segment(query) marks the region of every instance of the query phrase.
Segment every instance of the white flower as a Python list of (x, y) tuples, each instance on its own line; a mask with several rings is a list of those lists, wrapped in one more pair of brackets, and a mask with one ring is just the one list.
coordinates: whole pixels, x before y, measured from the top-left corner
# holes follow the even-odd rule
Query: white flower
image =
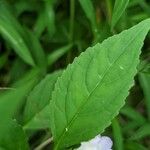
[(113, 141), (112, 143), (112, 141), (109, 137), (105, 136), (101, 136), (99, 135), (97, 136), (93, 139), (89, 141), (85, 142), (82, 142), (81, 145), (77, 150), (112, 150)]

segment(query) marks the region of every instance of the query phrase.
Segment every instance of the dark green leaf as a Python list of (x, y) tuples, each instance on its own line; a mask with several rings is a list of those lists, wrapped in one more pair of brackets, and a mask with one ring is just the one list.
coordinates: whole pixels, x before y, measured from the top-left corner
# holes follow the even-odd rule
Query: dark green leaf
[(139, 112), (135, 110), (131, 107), (129, 106), (125, 106), (127, 107), (123, 107), (121, 110), (121, 113), (131, 119), (135, 121), (139, 124), (141, 125), (142, 124), (146, 122), (146, 120)]
[(113, 29), (117, 22), (118, 21), (125, 10), (129, 2), (129, 0), (115, 0), (115, 5), (113, 10), (113, 14), (112, 18), (111, 27)]
[(50, 118), (49, 120), (47, 119), (49, 114), (50, 114), (49, 112), (50, 110), (45, 107), (49, 104), (49, 103), (51, 99), (52, 92), (54, 88), (55, 82), (56, 82), (58, 77), (60, 76), (62, 72), (61, 71), (57, 71), (52, 74), (47, 75), (31, 92), (27, 100), (27, 101), (24, 114), (24, 128), (33, 128), (33, 124), (39, 123), (34, 127), (37, 128), (37, 125), (40, 129), (41, 128), (49, 127), (50, 126), (49, 122)]
[(3, 2), (0, 2), (0, 34), (2, 34), (2, 35), (5, 39), (9, 41), (12, 46), (17, 54), (27, 63), (33, 66), (34, 66), (34, 60), (33, 60), (30, 52), (23, 38), (19, 32), (18, 30), (20, 30), (20, 27), (16, 20), (13, 17), (6, 6)]
[(134, 140), (140, 139), (146, 137), (150, 136), (150, 123), (147, 123), (145, 124), (141, 127), (132, 135), (131, 139)]
[(149, 120), (150, 118), (150, 74), (142, 73), (140, 73), (139, 76), (139, 80), (144, 93), (146, 104), (148, 114)]
[(29, 146), (28, 145), (26, 136), (21, 126), (17, 124), (17, 122), (13, 120), (9, 121), (5, 121), (7, 122), (4, 124), (1, 123), (0, 126), (0, 147), (4, 150), (29, 150)]
[(114, 139), (115, 150), (123, 150), (124, 149), (123, 144), (123, 138), (122, 134), (121, 127), (117, 119), (114, 119), (112, 122), (113, 133)]
[(98, 32), (96, 20), (96, 13), (93, 5), (91, 0), (79, 0), (80, 3), (82, 8), (83, 8), (84, 12), (85, 12), (86, 16), (89, 20), (91, 24), (93, 32), (96, 33)]
[(20, 84), (23, 83), (24, 83), (23, 80), (18, 81), (18, 82), (13, 85), (12, 89), (7, 92), (1, 94), (0, 97), (1, 95), (0, 102), (0, 114), (4, 114), (0, 116), (0, 122), (2, 122), (13, 116), (15, 111), (17, 110), (18, 106), (26, 97), (30, 91), (36, 83), (38, 79), (37, 76), (34, 76), (34, 78), (25, 78), (28, 79), (26, 83), (24, 84)]
[(52, 53), (48, 55), (48, 65), (51, 65), (66, 53), (72, 48), (72, 44), (69, 44), (69, 45), (62, 47), (58, 49), (54, 50), (54, 52), (52, 52)]

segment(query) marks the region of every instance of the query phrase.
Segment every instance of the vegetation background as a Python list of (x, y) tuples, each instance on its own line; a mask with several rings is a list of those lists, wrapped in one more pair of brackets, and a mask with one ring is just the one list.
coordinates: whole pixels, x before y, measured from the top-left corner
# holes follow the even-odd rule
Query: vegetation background
[[(7, 140), (10, 138), (15, 140), (9, 143), (1, 140), (3, 134), (7, 135), (10, 131), (4, 130), (2, 123), (0, 126), (0, 145), (7, 145), (7, 149), (16, 149), (14, 144), (12, 148), (13, 143), (17, 139), (18, 143), (16, 145), (20, 143), (24, 135), (20, 134), (21, 127), (17, 125), (21, 124), (27, 135), (30, 148), (33, 149), (51, 137), (50, 131), (48, 127), (48, 112), (44, 113), (44, 117), (41, 115), (35, 116), (46, 106), (47, 102), (39, 104), (33, 101), (37, 94), (40, 98), (40, 89), (34, 96), (30, 96), (30, 91), (43, 79), (45, 75), (49, 74), (57, 70), (64, 69), (76, 57), (87, 48), (99, 42), (101, 42), (108, 37), (131, 27), (141, 21), (150, 17), (150, 0), (117, 0), (115, 4), (115, 0), (6, 0), (1, 0), (0, 3), (0, 95), (0, 100), (5, 93), (13, 102), (7, 101), (2, 105), (0, 101), (0, 121), (11, 114), (11, 111), (15, 110), (14, 118), (18, 120), (4, 125), (9, 127), (17, 126), (17, 132), (11, 129), (11, 133), (7, 138)], [(112, 124), (103, 134), (111, 137), (114, 142), (114, 150), (146, 150), (150, 149), (150, 35), (148, 35), (143, 48), (141, 58), (141, 62), (138, 67), (138, 73), (135, 79), (135, 84), (126, 100), (126, 104), (117, 117), (113, 120)], [(14, 103), (18, 103), (18, 99), (22, 99), (18, 108), (14, 108)], [(51, 147), (52, 143), (46, 143), (43, 149), (48, 149)], [(52, 80), (49, 84), (54, 84), (57, 75), (52, 76)], [(10, 92), (7, 95), (7, 91), (14, 91), (18, 87), (20, 88), (15, 94)], [(49, 96), (48, 94), (43, 92), (43, 96)], [(60, 74), (58, 71), (53, 74)], [(43, 86), (41, 89), (48, 88)], [(42, 123), (38, 120), (43, 120)], [(27, 112), (30, 112), (30, 116)], [(49, 82), (45, 80), (44, 82)]]

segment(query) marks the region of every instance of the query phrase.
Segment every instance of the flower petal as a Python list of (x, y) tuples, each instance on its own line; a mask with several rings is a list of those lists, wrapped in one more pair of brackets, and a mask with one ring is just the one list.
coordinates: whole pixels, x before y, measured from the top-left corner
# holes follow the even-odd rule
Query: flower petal
[(113, 144), (112, 140), (108, 137), (106, 136), (102, 136), (99, 142), (99, 144), (102, 148), (102, 150), (107, 150), (111, 149)]
[(98, 135), (96, 137), (89, 141), (89, 143), (90, 143), (94, 145), (98, 144), (100, 141), (101, 137), (102, 136)]
[(82, 142), (81, 145), (77, 150), (111, 150), (113, 143), (112, 141), (109, 137), (105, 136), (101, 136), (99, 135), (97, 136), (91, 140), (86, 142)]

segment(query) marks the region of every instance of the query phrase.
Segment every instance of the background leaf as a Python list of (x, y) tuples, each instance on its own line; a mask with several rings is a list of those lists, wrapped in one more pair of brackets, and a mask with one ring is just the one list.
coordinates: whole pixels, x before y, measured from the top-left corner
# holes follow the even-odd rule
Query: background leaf
[(33, 66), (34, 66), (34, 61), (28, 48), (23, 38), (19, 32), (20, 29), (21, 31), (21, 28), (15, 19), (11, 14), (11, 12), (9, 12), (9, 9), (7, 5), (2, 1), (0, 1), (0, 32), (6, 40), (8, 40), (11, 44), (17, 54), (27, 63)]
[(140, 124), (140, 125), (145, 123), (146, 121), (146, 120), (139, 112), (135, 111), (132, 107), (127, 106), (121, 109), (121, 113), (127, 117), (133, 120), (139, 124)]
[(24, 31), (26, 31), (26, 35), (24, 35), (26, 40), (26, 42), (34, 59), (35, 60), (35, 64), (39, 67), (41, 67), (39, 68), (44, 70), (42, 70), (43, 74), (46, 72), (47, 63), (47, 59), (43, 49), (38, 39), (34, 34), (34, 33), (27, 29)]
[(125, 10), (129, 2), (129, 0), (115, 0), (115, 3), (113, 11), (112, 20), (111, 25), (111, 29), (113, 29), (116, 24)]
[(96, 33), (97, 35), (98, 30), (96, 20), (96, 14), (93, 4), (91, 0), (79, 0), (81, 6), (86, 15), (86, 16), (89, 20), (91, 24), (92, 30), (95, 36)]
[(33, 130), (46, 129), (50, 129), (50, 112), (49, 105), (46, 105), (43, 109), (35, 114), (29, 121), (24, 124), (23, 128), (26, 130)]
[(146, 104), (149, 120), (150, 118), (150, 74), (142, 73), (140, 73), (139, 76), (139, 80), (143, 90), (145, 97)]
[(68, 44), (70, 45), (64, 46), (55, 50), (53, 51), (55, 52), (50, 53), (48, 56), (48, 65), (51, 65), (55, 62), (66, 53), (72, 48), (72, 44)]
[[(25, 81), (29, 81), (25, 83), (27, 84), (22, 84), (23, 82), (23, 80), (18, 81), (18, 82), (13, 85), (11, 90), (3, 93), (0, 96), (1, 96), (0, 101), (0, 114), (4, 114), (0, 117), (0, 121), (1, 123), (5, 121), (6, 120), (7, 120), (13, 116), (15, 111), (16, 111), (19, 106), (20, 102), (21, 104), (22, 102), (26, 97), (30, 91), (34, 86), (37, 82), (38, 81), (38, 77), (36, 76), (33, 77), (35, 78), (31, 78), (31, 75), (30, 78), (26, 78), (29, 79)], [(3, 130), (1, 127), (0, 130)]]
[(38, 85), (34, 87), (34, 88), (31, 92), (27, 99), (26, 105), (24, 113), (24, 128), (33, 128), (33, 125), (36, 124), (35, 128), (43, 128), (48, 127), (50, 126), (49, 121), (51, 119), (47, 119), (49, 116), (50, 112), (49, 112), (50, 110), (46, 108), (48, 106), (51, 99), (52, 92), (54, 88), (55, 83), (60, 75), (61, 75), (62, 71), (58, 71), (51, 74), (47, 75)]
[(145, 124), (138, 129), (132, 136), (131, 139), (135, 140), (146, 137), (150, 136), (150, 124), (148, 123)]
[(1, 133), (0, 136), (0, 147), (4, 150), (29, 150), (28, 141), (27, 143), (27, 138), (21, 126), (17, 124), (17, 122), (13, 120), (10, 120), (5, 123), (7, 124), (0, 124), (0, 129), (3, 129), (0, 132)]
[(124, 149), (123, 142), (123, 138), (121, 128), (119, 123), (117, 119), (117, 118), (112, 121), (112, 126), (114, 138), (114, 144), (115, 150), (123, 150)]
[(140, 144), (136, 142), (130, 142), (132, 141), (126, 143), (126, 149), (129, 150), (138, 150), (136, 149), (143, 150), (149, 150), (141, 144)]

